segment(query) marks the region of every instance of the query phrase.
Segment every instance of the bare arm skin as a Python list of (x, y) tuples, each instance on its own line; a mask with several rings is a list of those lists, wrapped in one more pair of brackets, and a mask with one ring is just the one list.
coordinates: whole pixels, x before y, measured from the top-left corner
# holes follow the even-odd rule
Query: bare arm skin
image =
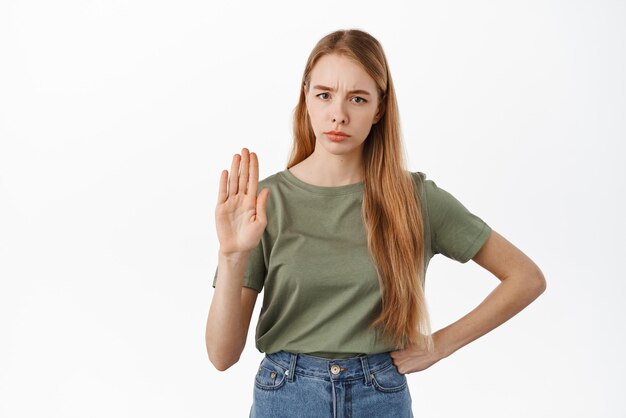
[(511, 318), (535, 300), (546, 288), (546, 281), (539, 267), (521, 251), (497, 232), (493, 230), (483, 246), (473, 258), (475, 262), (498, 278), (501, 282), (476, 308), (455, 322), (433, 333), (435, 344), (435, 353), (428, 353), (411, 345), (403, 350), (391, 352), (392, 357), (400, 373), (411, 373), (425, 369), (497, 327)]
[(242, 287), (242, 281), (248, 259), (247, 255), (233, 258), (220, 254), (218, 265), (218, 275), (214, 294), (211, 303), (207, 320), (205, 337), (208, 356), (210, 361), (218, 370), (223, 371), (227, 369), (238, 361), (245, 345), (251, 319), (258, 293), (254, 288)]

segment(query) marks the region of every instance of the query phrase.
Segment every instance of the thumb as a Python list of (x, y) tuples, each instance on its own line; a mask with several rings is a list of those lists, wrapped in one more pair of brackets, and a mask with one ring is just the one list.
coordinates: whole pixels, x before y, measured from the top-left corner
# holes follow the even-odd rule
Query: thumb
[(268, 196), (270, 192), (270, 188), (264, 188), (260, 193), (257, 199), (256, 215), (259, 220), (263, 222), (267, 222), (266, 207)]

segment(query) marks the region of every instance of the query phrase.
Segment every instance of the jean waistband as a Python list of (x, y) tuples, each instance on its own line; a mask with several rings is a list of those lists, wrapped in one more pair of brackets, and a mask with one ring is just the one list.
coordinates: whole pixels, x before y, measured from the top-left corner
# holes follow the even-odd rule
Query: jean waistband
[(288, 380), (292, 380), (295, 374), (307, 375), (334, 380), (341, 380), (364, 379), (369, 382), (371, 373), (383, 370), (394, 364), (389, 352), (366, 355), (343, 359), (329, 359), (306, 354), (283, 351), (278, 351), (280, 352), (265, 354), (265, 357), (286, 370), (286, 375)]

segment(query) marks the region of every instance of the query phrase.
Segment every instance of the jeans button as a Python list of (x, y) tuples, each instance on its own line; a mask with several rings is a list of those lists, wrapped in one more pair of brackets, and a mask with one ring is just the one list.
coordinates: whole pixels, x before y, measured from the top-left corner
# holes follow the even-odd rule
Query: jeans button
[(339, 374), (340, 370), (340, 367), (337, 365), (332, 365), (331, 368), (331, 373), (335, 375)]

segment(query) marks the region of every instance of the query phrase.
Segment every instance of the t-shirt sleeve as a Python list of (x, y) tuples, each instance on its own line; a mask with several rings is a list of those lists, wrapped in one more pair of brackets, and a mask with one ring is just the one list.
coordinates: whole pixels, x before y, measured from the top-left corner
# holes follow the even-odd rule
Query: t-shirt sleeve
[[(244, 274), (243, 282), (242, 286), (252, 288), (260, 292), (263, 287), (267, 270), (264, 259), (263, 246), (263, 240), (261, 240), (256, 248), (251, 253), (248, 262), (247, 268)], [(212, 285), (215, 289), (219, 267), (217, 267), (215, 273)]]
[(479, 217), (472, 213), (458, 200), (451, 194), (438, 186), (433, 180), (427, 179), (424, 183), (431, 233), (431, 242), (433, 253), (440, 253), (447, 257), (460, 262), (465, 263), (474, 257), (490, 235), (491, 227)]

